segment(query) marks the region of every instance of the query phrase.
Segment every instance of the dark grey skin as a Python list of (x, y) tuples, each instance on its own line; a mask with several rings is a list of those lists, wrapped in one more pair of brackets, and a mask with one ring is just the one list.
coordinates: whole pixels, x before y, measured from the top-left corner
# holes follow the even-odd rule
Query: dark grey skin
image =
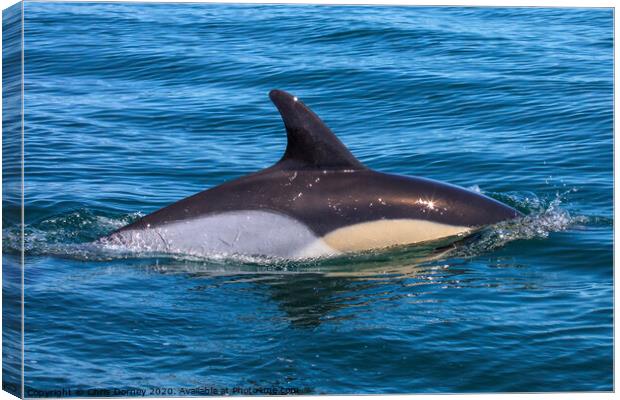
[(273, 166), (258, 172), (227, 182), (184, 199), (148, 215), (116, 231), (153, 229), (174, 222), (190, 220), (198, 217), (233, 211), (256, 210), (273, 212), (290, 217), (306, 225), (319, 238), (339, 228), (376, 220), (403, 219), (425, 220), (450, 225), (478, 228), (521, 216), (518, 211), (489, 197), (452, 185), (424, 178), (387, 174), (371, 170), (358, 161), (317, 115), (295, 97), (283, 91), (273, 89), (269, 95), (281, 114), (287, 132), (288, 142), (283, 158)]

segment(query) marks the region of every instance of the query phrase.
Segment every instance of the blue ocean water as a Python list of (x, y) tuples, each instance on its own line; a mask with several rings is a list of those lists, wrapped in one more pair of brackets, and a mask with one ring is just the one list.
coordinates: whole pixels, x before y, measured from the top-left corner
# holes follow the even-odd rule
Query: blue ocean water
[[(70, 388), (72, 395), (130, 394), (141, 388), (148, 395), (212, 394), (210, 387), (264, 394), (271, 390), (313, 394), (532, 391), (608, 391), (613, 389), (613, 173), (613, 13), (612, 9), (477, 8), (436, 8), (369, 6), (53, 3), (25, 2), (25, 384), (27, 397)], [(300, 263), (254, 259), (147, 257), (92, 253), (84, 244), (160, 207), (220, 183), (271, 165), (281, 157), (286, 139), (282, 123), (266, 94), (273, 87), (293, 92), (316, 111), (364, 164), (385, 172), (423, 176), (467, 187), (512, 205), (527, 215), (519, 222), (488, 230), (479, 240), (440, 260), (425, 260), (416, 247)], [(18, 208), (5, 205), (3, 235), (5, 264), (19, 260)]]

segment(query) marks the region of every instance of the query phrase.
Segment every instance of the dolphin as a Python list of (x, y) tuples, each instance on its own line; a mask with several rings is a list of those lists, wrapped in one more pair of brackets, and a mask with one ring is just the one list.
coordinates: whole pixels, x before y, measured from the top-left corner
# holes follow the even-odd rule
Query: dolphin
[(287, 147), (281, 159), (270, 167), (211, 188), (179, 201), (143, 217), (100, 239), (98, 243), (141, 251), (205, 256), (214, 255), (262, 256), (293, 259), (312, 258), (448, 239), (461, 240), (489, 225), (521, 216), (520, 212), (496, 200), (460, 187), (424, 178), (387, 174), (369, 169), (357, 159), (318, 116), (296, 97), (284, 91), (272, 90), (269, 95), (282, 117), (287, 134)]

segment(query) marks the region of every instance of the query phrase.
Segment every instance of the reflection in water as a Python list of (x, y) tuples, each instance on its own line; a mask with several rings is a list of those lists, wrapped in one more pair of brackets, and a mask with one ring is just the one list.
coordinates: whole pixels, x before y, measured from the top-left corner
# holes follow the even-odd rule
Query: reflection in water
[[(454, 250), (454, 246), (438, 249), (431, 245), (396, 249), (389, 252), (376, 252), (336, 258), (294, 263), (290, 262), (263, 264), (230, 265), (209, 263), (151, 264), (147, 269), (166, 274), (183, 274), (192, 279), (221, 279), (228, 284), (251, 284), (254, 292), (266, 293), (286, 315), (286, 320), (295, 328), (315, 328), (327, 321), (333, 322), (355, 318), (358, 311), (363, 312), (365, 306), (376, 301), (388, 301), (405, 296), (416, 296), (423, 291), (423, 285), (435, 284), (439, 281), (449, 285), (450, 277), (462, 273), (459, 269), (435, 262)], [(201, 291), (206, 286), (202, 283), (194, 288)]]
[(292, 325), (300, 327), (315, 327), (321, 324), (322, 319), (326, 318), (340, 309), (352, 306), (355, 301), (354, 292), (363, 289), (368, 289), (378, 284), (367, 282), (361, 287), (355, 283), (355, 279), (340, 277), (331, 277), (318, 274), (304, 274), (292, 275), (282, 275), (276, 279), (260, 282), (268, 288), (272, 299), (277, 302), (280, 309), (285, 312)]
[(459, 271), (453, 271), (445, 266), (431, 264), (426, 266), (416, 265), (404, 265), (397, 269), (369, 271), (359, 275), (353, 273), (297, 274), (288, 274), (258, 281), (257, 284), (267, 286), (272, 299), (277, 302), (280, 309), (285, 312), (291, 324), (296, 327), (315, 328), (325, 321), (335, 322), (356, 317), (358, 312), (363, 312), (369, 304), (381, 301), (390, 301), (405, 296), (417, 296), (422, 290), (423, 285), (428, 285), (430, 279), (442, 279)]

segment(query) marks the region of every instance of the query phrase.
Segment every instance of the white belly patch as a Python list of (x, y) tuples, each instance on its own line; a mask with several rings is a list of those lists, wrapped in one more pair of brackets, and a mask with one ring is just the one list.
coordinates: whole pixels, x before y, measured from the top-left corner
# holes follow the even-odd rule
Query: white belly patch
[(215, 214), (202, 217), (175, 222), (149, 229), (121, 231), (107, 238), (102, 242), (109, 246), (118, 246), (131, 251), (139, 251), (203, 256), (240, 254), (241, 255), (257, 255), (290, 258), (304, 258), (334, 255), (340, 253), (325, 245), (305, 224), (287, 216), (271, 212), (248, 210)]

